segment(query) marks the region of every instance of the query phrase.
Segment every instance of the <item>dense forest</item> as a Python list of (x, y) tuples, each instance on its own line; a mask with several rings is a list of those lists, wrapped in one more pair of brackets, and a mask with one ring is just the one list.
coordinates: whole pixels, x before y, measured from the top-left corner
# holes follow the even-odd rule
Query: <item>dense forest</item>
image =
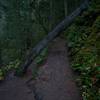
[[(4, 80), (4, 79), (6, 75), (9, 71), (14, 69), (19, 71), (20, 67), (21, 64), (24, 63), (32, 49), (34, 47), (51, 31), (63, 20), (69, 15), (81, 4), (86, 0), (8, 0), (0, 0), (0, 80)], [(66, 43), (68, 47), (69, 56), (72, 67), (75, 72), (76, 76), (76, 81), (79, 85), (83, 100), (100, 100), (100, 1), (98, 0), (90, 0), (89, 7), (78, 16), (70, 26), (63, 31), (61, 33), (61, 37), (63, 37), (66, 41)], [(36, 61), (37, 63), (41, 63), (48, 52), (47, 51), (48, 48), (45, 48), (43, 52), (37, 57)]]
[[(79, 0), (81, 1), (77, 3), (77, 1), (75, 0), (72, 1), (75, 3), (71, 3), (71, 1), (61, 0), (57, 1), (51, 0), (27, 0), (29, 1), (23, 0), (18, 0), (20, 1), (13, 0), (9, 0), (9, 2), (6, 0), (2, 1), (0, 1), (0, 11), (1, 15), (0, 20), (0, 58), (0, 68), (6, 70), (10, 69), (9, 66), (17, 66), (26, 59), (26, 57), (34, 46), (48, 34), (48, 32), (49, 32), (69, 14), (73, 11), (73, 8), (76, 8), (80, 3), (84, 1), (85, 0)], [(66, 5), (69, 4), (71, 5)]]

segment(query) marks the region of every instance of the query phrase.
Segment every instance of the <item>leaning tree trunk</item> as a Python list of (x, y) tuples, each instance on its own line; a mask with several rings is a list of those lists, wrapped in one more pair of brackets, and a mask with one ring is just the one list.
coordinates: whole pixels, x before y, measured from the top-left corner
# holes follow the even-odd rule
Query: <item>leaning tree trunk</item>
[(21, 67), (22, 74), (23, 72), (24, 74), (27, 70), (27, 69), (31, 63), (32, 63), (34, 59), (41, 51), (41, 49), (42, 51), (44, 47), (45, 48), (48, 44), (49, 43), (60, 33), (68, 27), (74, 20), (82, 11), (88, 7), (88, 3), (87, 0), (79, 6), (74, 12), (73, 10), (73, 13), (68, 16), (60, 23), (50, 32), (48, 34), (41, 42), (40, 40), (40, 43), (35, 46), (37, 47), (34, 47), (30, 53), (30, 54), (27, 58), (25, 62)]

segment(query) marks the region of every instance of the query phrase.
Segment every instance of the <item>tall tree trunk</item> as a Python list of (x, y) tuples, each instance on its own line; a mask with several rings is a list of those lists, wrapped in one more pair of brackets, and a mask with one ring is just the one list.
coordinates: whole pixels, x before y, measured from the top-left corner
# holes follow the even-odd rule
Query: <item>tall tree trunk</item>
[(54, 11), (53, 6), (53, 0), (48, 1), (50, 2), (50, 10), (49, 23), (49, 29), (52, 30), (54, 22), (54, 18), (53, 11), (54, 13), (53, 9)]
[(1, 68), (3, 63), (2, 60), (2, 51), (0, 47), (0, 68)]
[(69, 0), (64, 0), (64, 7), (65, 13), (65, 17), (68, 16), (68, 6), (67, 3), (68, 5), (67, 1)]
[(57, 24), (61, 22), (61, 20), (63, 20), (65, 14), (64, 13), (64, 2), (63, 4), (62, 0), (56, 0), (58, 1), (54, 0), (50, 0), (50, 29), (52, 30)]

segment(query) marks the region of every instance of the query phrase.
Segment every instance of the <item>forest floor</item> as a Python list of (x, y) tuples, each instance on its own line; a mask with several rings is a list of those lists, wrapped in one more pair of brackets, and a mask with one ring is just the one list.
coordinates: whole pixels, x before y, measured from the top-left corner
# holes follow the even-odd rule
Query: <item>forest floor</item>
[[(64, 39), (58, 38), (57, 38), (50, 44), (49, 49), (49, 51), (47, 59), (44, 65), (41, 66), (38, 71), (38, 74), (35, 80), (32, 80), (28, 83), (26, 83), (30, 76), (25, 77), (21, 78), (15, 77), (13, 74), (13, 72), (9, 74), (5, 81), (0, 84), (0, 99), (3, 100), (81, 100), (81, 98), (79, 90), (75, 82), (73, 72), (69, 63), (67, 52), (66, 44)], [(33, 66), (32, 64), (31, 67)]]

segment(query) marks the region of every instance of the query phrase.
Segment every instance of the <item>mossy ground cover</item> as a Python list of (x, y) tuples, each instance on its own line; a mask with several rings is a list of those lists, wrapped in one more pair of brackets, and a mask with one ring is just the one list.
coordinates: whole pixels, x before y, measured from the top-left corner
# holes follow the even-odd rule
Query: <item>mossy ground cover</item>
[(88, 9), (89, 10), (84, 11), (80, 16), (76, 18), (75, 22), (65, 31), (65, 36), (68, 43), (69, 50), (71, 58), (72, 64), (72, 66), (76, 73), (78, 74), (77, 81), (79, 85), (82, 92), (82, 94), (83, 100), (100, 100), (100, 1), (98, 0), (92, 0)]

